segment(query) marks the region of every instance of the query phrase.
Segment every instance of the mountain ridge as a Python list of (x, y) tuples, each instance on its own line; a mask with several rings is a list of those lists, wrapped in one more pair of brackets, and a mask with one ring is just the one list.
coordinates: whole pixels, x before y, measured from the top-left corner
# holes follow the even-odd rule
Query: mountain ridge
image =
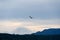
[(34, 35), (58, 35), (59, 34), (60, 36), (60, 29), (59, 28), (57, 29), (51, 28), (53, 29), (46, 29), (40, 32), (41, 31), (39, 31), (35, 33), (32, 34)]

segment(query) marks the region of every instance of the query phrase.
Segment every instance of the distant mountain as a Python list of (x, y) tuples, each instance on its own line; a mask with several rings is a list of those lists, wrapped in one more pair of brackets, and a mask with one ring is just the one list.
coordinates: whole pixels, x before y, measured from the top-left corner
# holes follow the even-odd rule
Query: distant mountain
[(60, 35), (60, 29), (46, 29), (41, 32), (39, 31), (35, 33), (32, 34), (35, 35)]
[[(60, 29), (47, 29), (41, 32), (40, 31), (32, 34), (26, 34), (28, 35), (24, 34), (26, 35), (13, 34), (4, 33), (0, 33), (0, 40), (60, 40)], [(20, 28), (17, 30), (22, 30)], [(24, 30), (25, 30), (25, 29), (24, 28)]]
[(60, 35), (24, 35), (12, 34), (4, 33), (0, 33), (0, 40), (60, 40)]

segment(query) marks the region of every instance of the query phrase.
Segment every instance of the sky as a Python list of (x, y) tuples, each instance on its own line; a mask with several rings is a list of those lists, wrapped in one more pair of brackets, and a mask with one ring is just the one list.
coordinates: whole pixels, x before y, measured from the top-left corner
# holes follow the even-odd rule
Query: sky
[[(60, 28), (60, 0), (0, 0), (0, 33), (5, 33), (18, 34), (29, 34), (39, 31), (43, 31), (44, 29), (55, 28)], [(32, 16), (33, 18), (34, 19), (30, 19), (29, 16)]]

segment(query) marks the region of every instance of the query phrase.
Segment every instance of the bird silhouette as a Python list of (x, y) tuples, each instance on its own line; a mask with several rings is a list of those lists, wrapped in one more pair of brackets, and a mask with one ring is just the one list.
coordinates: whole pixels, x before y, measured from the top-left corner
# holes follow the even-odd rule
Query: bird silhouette
[(30, 19), (32, 19), (32, 16), (29, 16)]

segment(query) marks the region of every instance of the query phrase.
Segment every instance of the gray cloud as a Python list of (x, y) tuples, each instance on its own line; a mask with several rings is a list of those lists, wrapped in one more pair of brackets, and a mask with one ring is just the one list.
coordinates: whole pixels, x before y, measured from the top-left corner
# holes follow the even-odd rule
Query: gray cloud
[(17, 19), (24, 18), (25, 18), (25, 16), (31, 15), (37, 18), (44, 19), (53, 19), (54, 17), (54, 19), (58, 18), (59, 20), (60, 16), (59, 17), (60, 13), (59, 9), (60, 10), (59, 6), (60, 8), (59, 4), (60, 6), (60, 2), (57, 0), (58, 1), (54, 0), (53, 1), (51, 0), (52, 1), (48, 0), (50, 1), (46, 0), (45, 1), (43, 0), (36, 0), (38, 1), (34, 0), (8, 0), (4, 1), (4, 0), (0, 3), (0, 19), (14, 19), (19, 18)]
[[(16, 25), (14, 25), (14, 22), (11, 22), (13, 20), (13, 21), (18, 21), (18, 24), (20, 21), (23, 22), (24, 25), (21, 26), (27, 26), (28, 27), (28, 26), (34, 26), (34, 27), (36, 28), (37, 26), (40, 26), (41, 25), (45, 26), (45, 25), (48, 25), (48, 27), (50, 27), (49, 25), (52, 25), (52, 24), (55, 25), (56, 24), (56, 25), (59, 25), (60, 24), (60, 0), (0, 0), (0, 25), (1, 25), (1, 23), (2, 23), (2, 25), (4, 24), (5, 25), (6, 24), (6, 26), (7, 26), (7, 24), (10, 24), (8, 25), (9, 27), (6, 27), (4, 26), (3, 28), (2, 26), (0, 27), (0, 32), (5, 32), (5, 33), (8, 32), (8, 33), (11, 33), (11, 32), (15, 28)], [(22, 28), (18, 27), (18, 25), (17, 25), (18, 28), (15, 29), (12, 33), (14, 32), (14, 33), (17, 33), (17, 34), (25, 34), (25, 33), (27, 34), (27, 33), (32, 33), (32, 31), (26, 28), (22, 27)], [(33, 18), (32, 20), (29, 19), (30, 14)], [(2, 19), (3, 19), (3, 21), (5, 21), (6, 23), (4, 24), (4, 22), (1, 22)], [(10, 22), (8, 23), (6, 19), (8, 19), (8, 21), (10, 20)], [(25, 24), (25, 21), (26, 23), (30, 23), (30, 24)], [(10, 27), (11, 25), (14, 26), (13, 28), (12, 27)], [(31, 21), (32, 23), (30, 23)], [(59, 28), (60, 28), (60, 25)], [(12, 24), (13, 23), (13, 25)], [(44, 25), (44, 24), (46, 24)], [(56, 27), (57, 28), (57, 26)], [(5, 21), (6, 20), (6, 21)], [(35, 20), (35, 21), (34, 21)], [(11, 23), (10, 22), (11, 22)], [(48, 24), (49, 24), (49, 25)], [(36, 26), (36, 27), (35, 27)]]

